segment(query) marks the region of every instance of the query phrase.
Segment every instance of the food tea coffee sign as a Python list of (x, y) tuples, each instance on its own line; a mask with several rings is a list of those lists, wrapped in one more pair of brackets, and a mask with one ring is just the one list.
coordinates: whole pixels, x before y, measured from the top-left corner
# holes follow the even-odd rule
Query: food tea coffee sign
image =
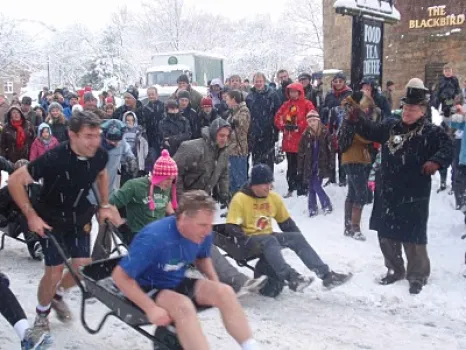
[(363, 24), (362, 38), (363, 36), (362, 44), (363, 76), (366, 77), (372, 77), (376, 79), (380, 79), (382, 64), (382, 38), (383, 34), (382, 29), (382, 22), (376, 21), (364, 21)]
[(427, 18), (419, 19), (409, 20), (409, 29), (420, 29), (442, 27), (457, 26), (461, 26), (465, 24), (466, 20), (465, 14), (447, 14), (446, 10), (446, 6), (431, 6), (433, 7), (428, 7), (426, 12)]

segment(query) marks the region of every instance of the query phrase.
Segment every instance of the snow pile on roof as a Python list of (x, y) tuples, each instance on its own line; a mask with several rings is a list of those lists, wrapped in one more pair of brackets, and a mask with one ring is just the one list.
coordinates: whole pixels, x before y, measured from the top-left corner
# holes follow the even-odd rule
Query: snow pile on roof
[(373, 16), (378, 19), (389, 22), (396, 22), (400, 21), (400, 14), (398, 10), (387, 1), (373, 0), (336, 0), (333, 6), (336, 9), (337, 13), (343, 14), (354, 15), (366, 15)]
[(182, 64), (175, 64), (173, 65), (159, 65), (151, 67), (147, 69), (147, 72), (161, 72), (180, 71), (184, 71), (188, 70), (189, 71), (191, 70), (189, 66)]
[(226, 57), (221, 55), (216, 54), (212, 54), (208, 52), (194, 51), (173, 51), (171, 52), (167, 52), (159, 53), (152, 55), (152, 57), (163, 56), (183, 56), (190, 55), (207, 57), (221, 59), (226, 59)]

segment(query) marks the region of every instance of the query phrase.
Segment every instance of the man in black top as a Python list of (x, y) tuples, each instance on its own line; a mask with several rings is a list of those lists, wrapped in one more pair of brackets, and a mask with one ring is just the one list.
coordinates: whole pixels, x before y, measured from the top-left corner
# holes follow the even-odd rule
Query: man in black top
[[(48, 314), (51, 308), (55, 310), (60, 321), (65, 322), (70, 320), (71, 313), (62, 298), (65, 290), (73, 286), (74, 282), (69, 273), (63, 276), (64, 262), (53, 244), (46, 237), (47, 230), (55, 237), (71, 258), (73, 268), (77, 271), (80, 266), (90, 263), (90, 242), (91, 222), (95, 209), (87, 199), (92, 183), (96, 181), (100, 199), (99, 220), (112, 219), (108, 197), (108, 176), (105, 168), (108, 158), (107, 152), (100, 147), (100, 119), (92, 112), (76, 112), (71, 118), (69, 124), (69, 141), (64, 142), (11, 175), (8, 185), (12, 197), (27, 219), (30, 230), (37, 233), (40, 237), (46, 267), (44, 276), (39, 284), (37, 313), (34, 329), (49, 330)], [(31, 203), (25, 190), (26, 186), (42, 178), (43, 186), (38, 198)]]

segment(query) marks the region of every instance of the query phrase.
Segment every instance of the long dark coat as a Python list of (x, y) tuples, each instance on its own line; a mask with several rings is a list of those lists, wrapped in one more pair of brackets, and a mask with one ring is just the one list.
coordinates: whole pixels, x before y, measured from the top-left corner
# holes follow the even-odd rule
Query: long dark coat
[[(413, 125), (408, 126), (399, 121), (394, 121), (390, 123), (374, 123), (365, 119), (361, 118), (357, 126), (358, 133), (369, 140), (382, 144), (382, 158), (379, 181), (375, 184), (378, 189), (374, 204), (371, 221), (371, 229), (378, 231), (380, 236), (402, 242), (418, 244), (427, 244), (427, 226), (431, 188), (431, 176), (422, 174), (423, 165), (430, 160), (445, 168), (449, 166), (453, 157), (453, 145), (451, 140), (444, 130), (430, 123), (423, 118)], [(417, 133), (403, 143), (402, 147), (393, 153), (389, 149), (389, 139), (406, 133), (415, 128), (419, 128)]]

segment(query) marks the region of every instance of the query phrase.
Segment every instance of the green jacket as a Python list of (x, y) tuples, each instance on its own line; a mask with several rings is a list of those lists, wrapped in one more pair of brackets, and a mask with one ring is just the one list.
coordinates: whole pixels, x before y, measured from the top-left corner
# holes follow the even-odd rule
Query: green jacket
[(126, 207), (127, 215), (127, 223), (133, 233), (137, 233), (144, 227), (154, 221), (164, 218), (165, 216), (166, 207), (170, 201), (171, 192), (170, 189), (164, 191), (155, 185), (153, 197), (155, 204), (155, 211), (150, 210), (148, 202), (149, 202), (150, 179), (147, 177), (140, 177), (128, 181), (118, 190), (112, 194), (109, 200), (110, 204), (115, 205), (117, 208)]

